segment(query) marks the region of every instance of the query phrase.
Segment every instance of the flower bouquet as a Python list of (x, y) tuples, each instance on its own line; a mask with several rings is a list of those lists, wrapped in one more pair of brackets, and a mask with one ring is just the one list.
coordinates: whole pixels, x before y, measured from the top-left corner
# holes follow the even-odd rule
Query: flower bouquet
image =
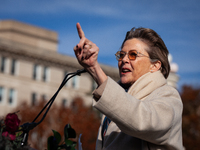
[[(5, 120), (1, 119), (0, 122), (0, 150), (35, 150), (28, 145), (21, 145), (21, 142), (23, 138), (21, 129), (20, 124), (21, 121), (19, 119), (16, 113), (10, 113), (6, 116)], [(72, 138), (76, 138), (76, 133), (74, 129), (72, 128), (71, 128), (70, 124), (67, 124), (64, 129), (64, 142), (61, 143), (61, 134), (54, 130), (52, 130), (54, 135), (49, 137), (47, 140), (48, 150), (75, 150), (75, 147), (77, 143), (75, 141), (69, 140)], [(80, 139), (80, 136), (79, 139), (79, 150), (82, 150)]]
[(31, 150), (32, 148), (28, 146), (21, 147), (21, 143), (22, 137), (20, 135), (23, 133), (21, 132), (17, 132), (19, 129), (20, 121), (16, 113), (10, 113), (6, 116), (5, 120), (1, 119), (0, 122), (0, 149), (3, 150)]

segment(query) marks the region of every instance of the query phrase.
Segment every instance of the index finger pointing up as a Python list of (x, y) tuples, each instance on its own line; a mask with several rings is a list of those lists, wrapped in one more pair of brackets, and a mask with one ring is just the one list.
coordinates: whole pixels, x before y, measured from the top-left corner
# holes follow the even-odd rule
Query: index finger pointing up
[(81, 27), (80, 23), (77, 23), (76, 25), (79, 37), (80, 37), (80, 39), (84, 37), (85, 37), (84, 33)]

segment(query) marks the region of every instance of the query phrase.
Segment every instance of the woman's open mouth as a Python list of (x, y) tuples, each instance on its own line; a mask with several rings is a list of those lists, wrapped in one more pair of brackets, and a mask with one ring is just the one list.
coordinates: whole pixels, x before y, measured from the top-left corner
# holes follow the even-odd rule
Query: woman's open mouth
[(126, 68), (122, 68), (121, 71), (122, 76), (124, 74), (130, 73), (132, 71), (130, 69)]

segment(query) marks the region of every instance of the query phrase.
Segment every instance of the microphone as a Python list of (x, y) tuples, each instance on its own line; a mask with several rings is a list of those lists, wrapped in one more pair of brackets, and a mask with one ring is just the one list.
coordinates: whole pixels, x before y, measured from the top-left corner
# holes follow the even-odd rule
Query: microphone
[(37, 123), (33, 122), (31, 123), (26, 123), (22, 125), (21, 126), (22, 130), (25, 131), (30, 131), (31, 130), (37, 126)]
[(26, 123), (22, 125), (21, 126), (22, 129), (21, 129), (23, 132), (24, 133), (20, 136), (22, 137), (21, 146), (25, 146), (27, 143), (29, 132), (31, 130), (37, 126), (37, 123), (33, 122), (31, 123)]
[(88, 72), (84, 69), (80, 69), (82, 70), (77, 70), (77, 75), (79, 75), (83, 73)]
[[(29, 131), (36, 127), (38, 125), (43, 121), (47, 114), (55, 99), (59, 92), (69, 79), (77, 75), (81, 76), (81, 72), (82, 73), (88, 72), (84, 69), (80, 69), (82, 70), (77, 70), (77, 71), (72, 73), (68, 73), (65, 77), (60, 86), (56, 92), (53, 96), (49, 101), (39, 113), (36, 117), (32, 122), (33, 123), (26, 123), (20, 126), (22, 127), (21, 131), (23, 131), (23, 134), (21, 135), (23, 139), (22, 138), (21, 145), (23, 146), (27, 144), (28, 137)], [(46, 108), (47, 108), (47, 109), (42, 118), (39, 122), (35, 122), (36, 120)], [(71, 75), (69, 78), (68, 75)]]

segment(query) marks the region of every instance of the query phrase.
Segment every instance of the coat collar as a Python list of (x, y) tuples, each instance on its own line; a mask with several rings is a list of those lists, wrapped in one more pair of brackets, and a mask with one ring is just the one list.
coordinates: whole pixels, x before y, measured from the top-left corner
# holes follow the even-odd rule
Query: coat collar
[(142, 100), (156, 89), (159, 87), (163, 86), (163, 85), (167, 84), (167, 82), (163, 75), (160, 71), (155, 71), (157, 72), (151, 73), (149, 72), (140, 77), (129, 89), (128, 92), (130, 94), (136, 98)]

